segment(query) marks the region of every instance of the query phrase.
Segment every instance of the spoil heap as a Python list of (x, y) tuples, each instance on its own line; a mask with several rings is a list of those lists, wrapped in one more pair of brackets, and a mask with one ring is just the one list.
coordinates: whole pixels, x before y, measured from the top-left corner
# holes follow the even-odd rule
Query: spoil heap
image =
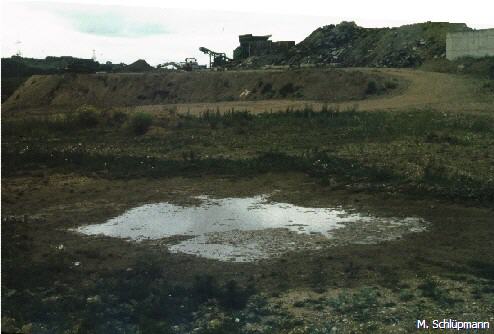
[(291, 57), (290, 63), (314, 63), (337, 64), (343, 66), (406, 67), (414, 67), (422, 64), (426, 59), (445, 58), (445, 39), (447, 32), (470, 30), (465, 24), (431, 22), (407, 25), (396, 28), (365, 28), (357, 26), (354, 22), (343, 22), (337, 25), (330, 25), (319, 28), (312, 33), (304, 40), (296, 46), (295, 55)]
[(352, 22), (343, 22), (336, 25), (331, 24), (317, 29), (301, 42), (287, 50), (276, 52), (271, 49), (266, 53), (258, 52), (253, 56), (243, 60), (241, 65), (248, 66), (277, 65), (302, 65), (306, 64), (351, 67), (417, 67), (427, 60), (445, 58), (446, 46), (446, 33), (472, 30), (462, 23), (432, 22), (414, 24), (393, 28), (367, 28), (361, 27)]

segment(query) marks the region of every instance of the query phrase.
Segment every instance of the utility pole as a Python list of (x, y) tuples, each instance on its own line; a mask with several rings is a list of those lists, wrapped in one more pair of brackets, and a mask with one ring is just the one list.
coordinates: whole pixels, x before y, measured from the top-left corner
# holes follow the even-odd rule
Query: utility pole
[(14, 43), (16, 44), (16, 48), (17, 50), (15, 55), (18, 57), (21, 57), (22, 55), (21, 49), (20, 45), (23, 43), (19, 40), (18, 40)]

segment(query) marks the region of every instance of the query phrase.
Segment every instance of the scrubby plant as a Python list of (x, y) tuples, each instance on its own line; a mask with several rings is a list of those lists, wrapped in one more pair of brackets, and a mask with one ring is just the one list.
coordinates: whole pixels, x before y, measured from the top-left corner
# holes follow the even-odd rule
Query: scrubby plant
[(78, 125), (85, 128), (89, 128), (97, 126), (99, 123), (100, 118), (101, 114), (96, 107), (88, 105), (83, 105), (76, 110), (76, 121)]
[(367, 87), (365, 93), (369, 95), (372, 95), (378, 93), (378, 85), (376, 81), (374, 80), (369, 80), (367, 83)]
[(444, 59), (434, 59), (426, 61), (421, 67), (421, 70), (438, 72), (466, 74), (484, 78), (494, 79), (494, 57), (490, 56), (478, 58), (468, 57), (461, 57), (452, 61)]
[(423, 296), (431, 299), (437, 303), (445, 305), (446, 304), (451, 304), (457, 302), (449, 293), (446, 289), (442, 288), (438, 280), (430, 277), (427, 277), (422, 284), (417, 287), (421, 290)]
[(420, 67), (421, 70), (445, 73), (455, 73), (457, 70), (457, 65), (446, 59), (441, 58), (437, 59), (431, 59), (424, 62)]
[(399, 292), (399, 299), (404, 302), (410, 301), (414, 299), (415, 297), (415, 296), (412, 291), (405, 289), (404, 289)]
[(108, 113), (106, 121), (107, 125), (112, 126), (119, 126), (123, 124), (127, 121), (128, 117), (127, 113), (120, 111), (116, 110), (118, 111), (111, 111)]
[(267, 83), (262, 87), (261, 92), (262, 95), (272, 96), (273, 94), (273, 88), (271, 83)]
[(209, 299), (215, 298), (219, 301), (220, 305), (226, 309), (238, 310), (245, 307), (250, 296), (254, 294), (253, 288), (249, 287), (240, 287), (237, 282), (233, 280), (229, 281), (221, 287), (212, 276), (208, 275), (203, 276), (196, 276), (191, 290), (196, 298), (199, 302), (205, 302)]
[(194, 282), (192, 288), (194, 295), (200, 302), (204, 302), (211, 298), (212, 298), (218, 295), (219, 289), (218, 285), (214, 278), (210, 275), (206, 275), (200, 276), (199, 275), (195, 277)]
[(488, 92), (493, 93), (494, 93), (494, 80), (490, 80), (490, 81), (484, 83), (482, 87)]
[(286, 97), (294, 94), (294, 93), (298, 88), (293, 85), (293, 83), (287, 83), (279, 89), (279, 93), (282, 97)]
[(142, 135), (146, 133), (149, 129), (151, 126), (153, 122), (153, 118), (151, 114), (143, 112), (139, 112), (132, 116), (132, 117), (130, 121), (130, 125), (132, 130), (134, 134), (138, 135)]
[(448, 177), (446, 166), (442, 163), (434, 159), (430, 159), (427, 163), (424, 168), (423, 174), (423, 178), (425, 182), (442, 182), (447, 181)]
[(219, 296), (220, 303), (224, 308), (229, 309), (240, 309), (244, 308), (247, 302), (248, 298), (252, 295), (254, 291), (251, 287), (243, 288), (238, 285), (236, 281), (230, 280), (232, 281), (227, 282)]
[(368, 321), (371, 315), (372, 311), (379, 303), (378, 294), (374, 288), (364, 287), (353, 293), (347, 292), (342, 292), (335, 298), (330, 299), (328, 302), (331, 307), (336, 311), (343, 313), (353, 313), (356, 319), (363, 321)]
[(390, 80), (386, 80), (384, 84), (385, 88), (388, 89), (394, 89), (398, 87), (398, 83), (396, 81)]

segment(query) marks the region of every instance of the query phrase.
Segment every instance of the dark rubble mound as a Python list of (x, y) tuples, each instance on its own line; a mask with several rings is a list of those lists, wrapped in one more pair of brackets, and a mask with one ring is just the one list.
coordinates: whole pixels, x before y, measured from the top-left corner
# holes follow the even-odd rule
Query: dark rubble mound
[(138, 72), (136, 73), (152, 71), (154, 68), (150, 65), (144, 60), (143, 59), (139, 59), (133, 63), (126, 66), (122, 68), (121, 72)]
[(447, 32), (467, 31), (471, 29), (462, 23), (432, 22), (414, 24), (393, 28), (367, 28), (361, 27), (352, 22), (343, 22), (336, 25), (328, 25), (317, 29), (304, 40), (296, 46), (288, 63), (297, 64), (330, 64), (342, 66), (408, 67), (415, 67), (430, 59), (445, 58), (445, 41)]

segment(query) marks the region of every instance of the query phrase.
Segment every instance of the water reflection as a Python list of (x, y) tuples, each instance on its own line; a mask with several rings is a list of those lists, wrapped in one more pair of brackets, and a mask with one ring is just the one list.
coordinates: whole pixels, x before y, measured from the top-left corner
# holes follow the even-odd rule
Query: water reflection
[[(127, 238), (137, 241), (149, 239), (160, 239), (175, 236), (190, 236), (190, 238), (169, 246), (170, 251), (197, 255), (209, 258), (228, 261), (252, 261), (280, 254), (290, 250), (319, 248), (320, 242), (332, 237), (334, 231), (350, 225), (361, 226), (364, 231), (366, 226), (383, 233), (383, 229), (399, 226), (399, 230), (408, 230), (423, 231), (423, 225), (418, 218), (397, 219), (393, 218), (380, 218), (347, 211), (341, 208), (307, 208), (285, 203), (268, 202), (266, 196), (258, 196), (246, 198), (235, 198), (213, 199), (206, 196), (200, 196), (201, 206), (180, 206), (168, 203), (147, 204), (130, 210), (119, 216), (111, 219), (105, 223), (80, 227), (77, 231), (89, 235), (101, 234), (112, 237)], [(364, 242), (370, 238), (366, 235), (359, 241)]]

